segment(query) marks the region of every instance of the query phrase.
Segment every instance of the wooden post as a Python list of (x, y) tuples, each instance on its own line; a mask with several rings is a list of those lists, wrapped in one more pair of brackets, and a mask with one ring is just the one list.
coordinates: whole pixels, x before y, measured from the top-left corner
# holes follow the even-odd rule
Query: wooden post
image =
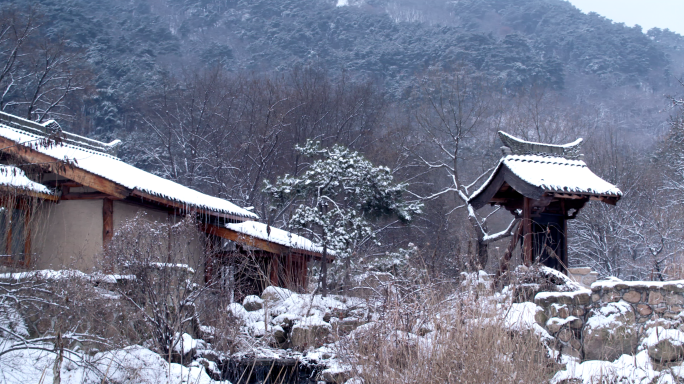
[(207, 234), (206, 239), (206, 248), (205, 271), (204, 277), (205, 281), (205, 285), (211, 285), (214, 273), (214, 266), (215, 262), (214, 257), (214, 244), (215, 238), (209, 234)]
[(561, 199), (561, 206), (563, 214), (562, 216), (563, 234), (562, 233), (563, 239), (563, 246), (562, 250), (563, 254), (561, 258), (564, 265), (563, 267), (563, 271), (567, 276), (568, 272), (567, 268), (568, 266), (568, 248), (567, 225), (567, 212), (565, 208), (565, 200)]
[(522, 223), (523, 227), (523, 252), (524, 264), (528, 266), (532, 265), (533, 261), (533, 246), (532, 242), (533, 238), (532, 229), (531, 212), (531, 208), (530, 199), (524, 196), (523, 211), (523, 219)]
[(11, 256), (12, 256), (12, 237), (13, 237), (12, 233), (12, 229), (14, 224), (13, 219), (13, 214), (14, 214), (13, 210), (9, 210), (9, 214), (7, 215), (6, 222), (8, 229), (6, 236), (6, 255)]
[(113, 200), (105, 198), (103, 201), (103, 208), (102, 212), (103, 220), (103, 248), (105, 248), (111, 240), (113, 236)]
[(294, 286), (294, 282), (292, 279), (293, 275), (292, 271), (293, 265), (290, 251), (289, 250), (285, 256), (285, 261), (284, 272), (283, 276), (285, 288), (292, 289), (293, 284)]
[(302, 267), (302, 286), (305, 292), (308, 285), (308, 275), (307, 260), (307, 256), (303, 255), (301, 259), (302, 261), (301, 269)]
[(30, 227), (31, 219), (31, 214), (32, 204), (28, 203), (25, 211), (24, 222), (24, 233), (25, 237), (24, 242), (24, 267), (26, 268), (30, 267), (31, 259), (31, 225)]
[(279, 286), (278, 283), (278, 268), (279, 270), (278, 263), (278, 255), (273, 255), (271, 263), (271, 268), (270, 275), (271, 285), (276, 287)]

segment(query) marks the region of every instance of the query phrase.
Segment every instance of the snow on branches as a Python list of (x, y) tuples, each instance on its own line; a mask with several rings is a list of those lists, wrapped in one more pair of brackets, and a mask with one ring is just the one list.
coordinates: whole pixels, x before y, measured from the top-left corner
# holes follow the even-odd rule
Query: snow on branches
[(263, 191), (272, 198), (274, 210), (296, 207), (289, 221), (291, 227), (308, 231), (313, 237), (314, 241), (322, 246), (325, 252), (329, 249), (334, 249), (340, 257), (348, 263), (349, 257), (358, 246), (366, 241), (375, 239), (376, 230), (371, 222), (382, 217), (395, 217), (403, 223), (409, 223), (421, 210), (422, 204), (414, 201), (405, 201), (402, 196), (408, 186), (403, 183), (395, 183), (390, 168), (383, 166), (375, 166), (359, 153), (339, 145), (335, 145), (330, 148), (320, 148), (320, 143), (309, 140), (304, 146), (297, 146), (296, 150), (306, 157), (317, 158), (301, 176), (285, 175), (272, 184), (267, 181)]

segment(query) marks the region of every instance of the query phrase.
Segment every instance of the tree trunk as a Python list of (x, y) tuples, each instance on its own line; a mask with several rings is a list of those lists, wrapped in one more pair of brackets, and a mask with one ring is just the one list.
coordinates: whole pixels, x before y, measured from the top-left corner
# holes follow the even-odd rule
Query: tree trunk
[(476, 265), (473, 266), (477, 270), (484, 270), (486, 266), (488, 259), (488, 244), (480, 239), (477, 240), (476, 255)]
[(348, 256), (345, 261), (345, 267), (344, 288), (344, 294), (347, 295), (349, 294), (350, 286), (351, 286), (350, 275), (351, 271), (350, 270), (350, 261)]

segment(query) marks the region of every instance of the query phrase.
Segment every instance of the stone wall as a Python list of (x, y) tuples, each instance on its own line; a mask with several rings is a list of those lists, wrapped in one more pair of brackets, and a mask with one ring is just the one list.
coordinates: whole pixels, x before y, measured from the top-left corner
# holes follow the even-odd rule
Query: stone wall
[(537, 320), (556, 340), (556, 347), (563, 353), (587, 360), (599, 359), (612, 361), (624, 353), (628, 354), (635, 353), (638, 345), (648, 329), (659, 326), (669, 329), (679, 328), (684, 331), (684, 281), (658, 282), (599, 281), (591, 285), (591, 289), (584, 289), (573, 292), (540, 292), (535, 297), (535, 303), (545, 310), (537, 316)]
[(588, 288), (595, 282), (597, 281), (598, 275), (597, 271), (593, 271), (588, 267), (578, 267), (576, 268), (568, 268), (568, 277), (572, 280)]

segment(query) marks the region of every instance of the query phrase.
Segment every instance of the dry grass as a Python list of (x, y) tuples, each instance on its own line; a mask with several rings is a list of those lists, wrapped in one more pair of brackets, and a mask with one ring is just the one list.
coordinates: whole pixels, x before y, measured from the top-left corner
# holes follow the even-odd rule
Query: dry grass
[(350, 338), (341, 342), (341, 355), (346, 356), (346, 362), (353, 367), (353, 375), (362, 379), (365, 384), (430, 383), (546, 383), (560, 367), (547, 356), (546, 349), (531, 331), (516, 332), (505, 328), (503, 320), (504, 314), (496, 310), (489, 304), (478, 298), (477, 292), (464, 292), (448, 296), (442, 292), (450, 291), (443, 286), (429, 285), (412, 290), (404, 288), (404, 295), (393, 289), (386, 299), (385, 307), (379, 320), (354, 332)]

